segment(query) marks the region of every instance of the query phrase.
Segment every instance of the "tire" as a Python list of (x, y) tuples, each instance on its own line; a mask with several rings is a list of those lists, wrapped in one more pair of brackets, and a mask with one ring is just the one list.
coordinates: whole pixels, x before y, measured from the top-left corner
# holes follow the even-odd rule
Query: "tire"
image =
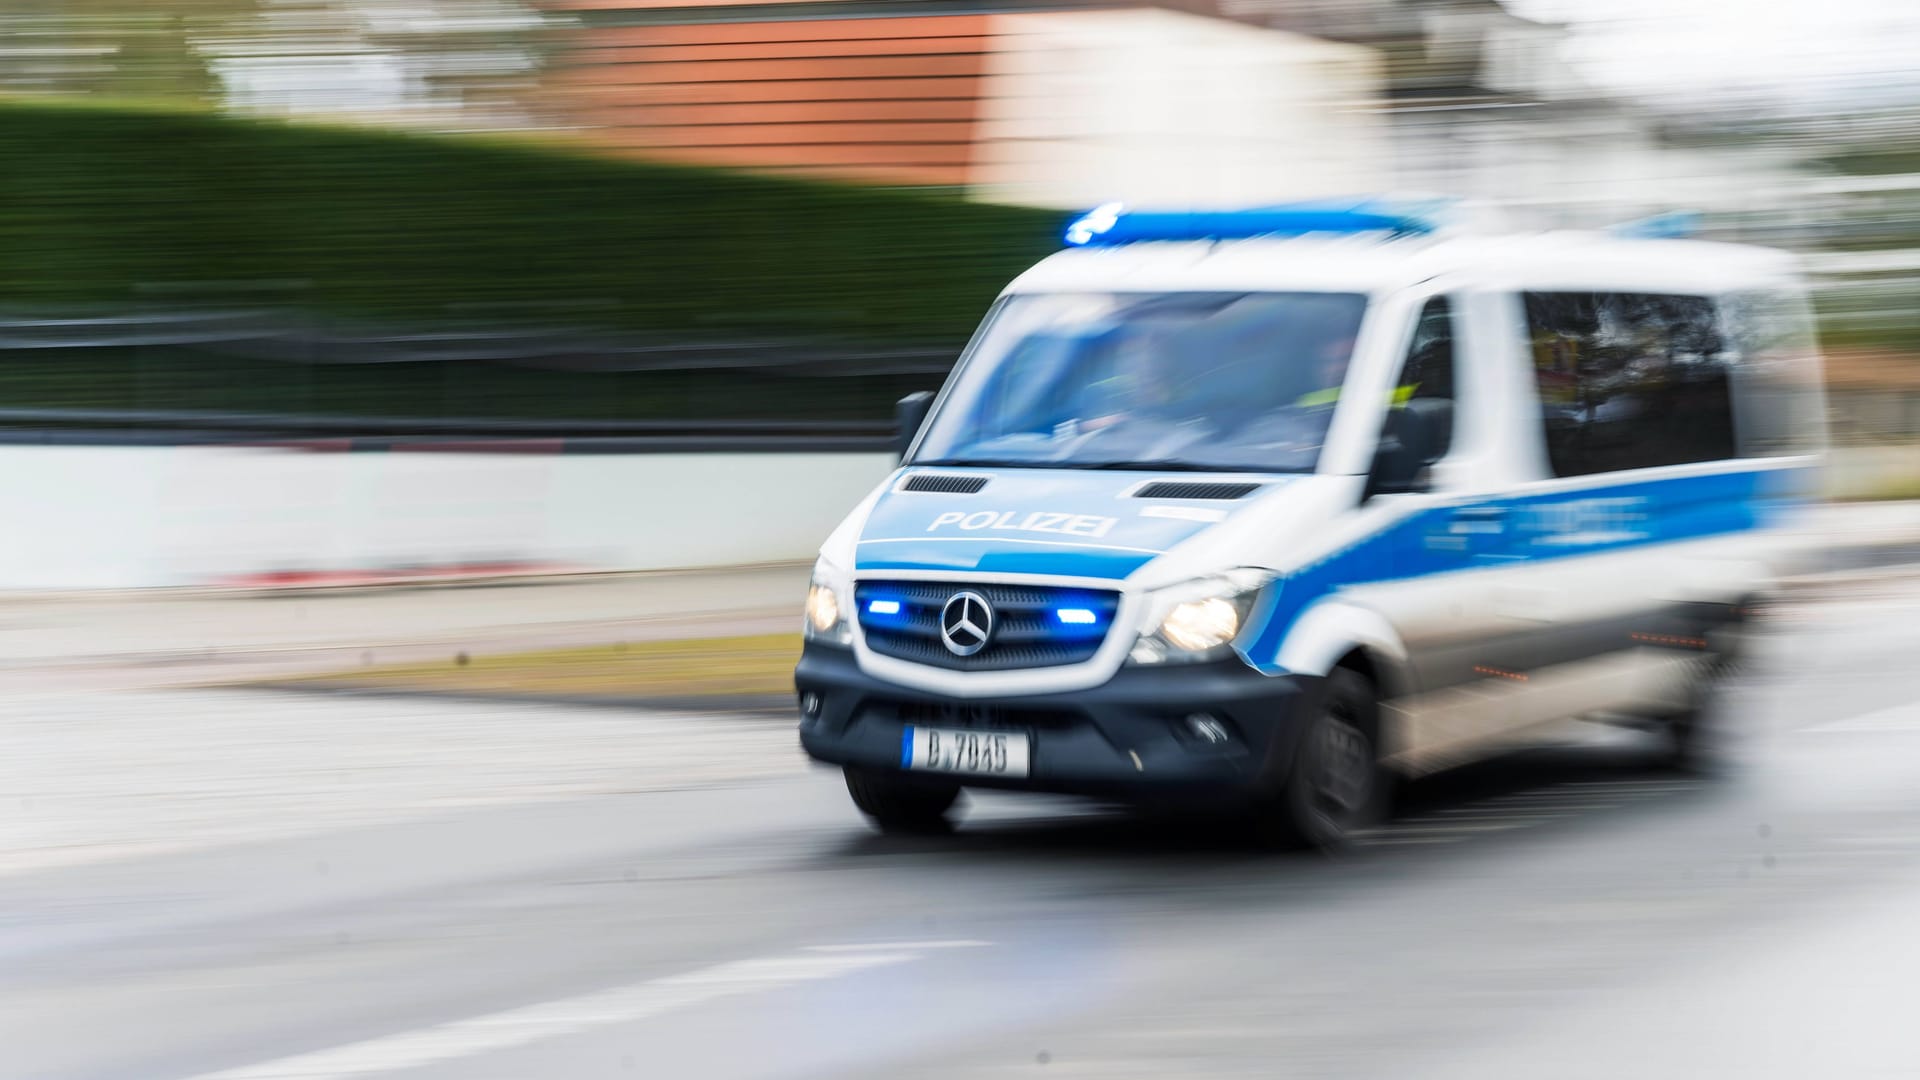
[(1694, 702), (1688, 709), (1665, 718), (1663, 735), (1666, 743), (1660, 758), (1660, 765), (1674, 771), (1701, 777), (1723, 776), (1731, 772), (1738, 754), (1738, 742), (1728, 710), (1718, 699), (1718, 691), (1735, 669), (1730, 661), (1716, 658), (1705, 665), (1705, 670), (1691, 693)]
[(881, 831), (887, 833), (934, 833), (946, 831), (951, 827), (947, 814), (960, 797), (959, 785), (915, 778), (909, 779), (883, 772), (848, 767), (844, 771), (848, 791), (855, 805)]
[[(1689, 691), (1690, 704), (1686, 709), (1663, 718), (1665, 745), (1660, 764), (1673, 770), (1702, 777), (1723, 776), (1732, 771), (1739, 756), (1740, 740), (1735, 721), (1722, 698), (1721, 690), (1738, 675), (1745, 656), (1745, 634), (1751, 629), (1743, 619), (1708, 633), (1715, 644), (1714, 652), (1702, 657), (1700, 671)], [(1758, 605), (1750, 600), (1738, 606), (1743, 613), (1753, 611)]]
[(1257, 843), (1272, 848), (1336, 850), (1349, 845), (1357, 832), (1383, 818), (1390, 786), (1379, 754), (1379, 708), (1374, 688), (1366, 678), (1349, 669), (1337, 668), (1326, 679), (1319, 700), (1310, 711), (1296, 751), (1279, 788), (1255, 804), (1251, 817)]

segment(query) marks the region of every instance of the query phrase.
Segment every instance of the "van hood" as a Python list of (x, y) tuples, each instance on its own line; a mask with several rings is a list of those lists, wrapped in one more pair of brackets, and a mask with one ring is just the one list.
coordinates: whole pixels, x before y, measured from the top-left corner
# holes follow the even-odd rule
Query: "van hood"
[[(855, 564), (857, 571), (913, 570), (1045, 575), (1120, 580), (1185, 540), (1228, 519), (1257, 500), (1258, 495), (1294, 481), (1289, 475), (1226, 476), (1090, 470), (914, 470), (904, 475), (989, 476), (987, 484), (975, 493), (906, 491), (898, 477), (878, 497), (858, 534)], [(1149, 483), (1258, 484), (1261, 488), (1238, 499), (1138, 498), (1134, 493)]]

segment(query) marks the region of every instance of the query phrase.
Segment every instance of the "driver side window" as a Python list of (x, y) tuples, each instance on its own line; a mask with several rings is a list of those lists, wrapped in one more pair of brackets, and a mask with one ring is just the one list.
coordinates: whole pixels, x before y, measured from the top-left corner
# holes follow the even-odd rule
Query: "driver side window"
[(1425, 491), (1429, 483), (1428, 467), (1446, 455), (1452, 443), (1452, 408), (1455, 391), (1455, 339), (1451, 305), (1445, 297), (1434, 297), (1422, 309), (1404, 357), (1378, 441), (1375, 460), (1369, 482), (1369, 494)]
[[(1393, 406), (1400, 409), (1411, 402), (1424, 400), (1453, 402), (1455, 397), (1455, 335), (1451, 306), (1447, 297), (1435, 297), (1428, 301), (1421, 312), (1395, 392)], [(1440, 440), (1432, 449), (1434, 458), (1443, 457), (1450, 447), (1452, 432), (1450, 426), (1440, 434)]]

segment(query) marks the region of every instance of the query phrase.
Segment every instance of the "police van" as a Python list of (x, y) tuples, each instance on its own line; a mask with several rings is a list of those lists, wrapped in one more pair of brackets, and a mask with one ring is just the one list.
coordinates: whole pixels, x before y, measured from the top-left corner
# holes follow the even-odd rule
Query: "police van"
[(994, 305), (941, 392), (903, 401), (903, 463), (825, 541), (805, 604), (805, 646), (796, 673), (802, 744), (813, 759), (842, 767), (855, 805), (883, 829), (939, 826), (965, 787), (1206, 803), (1233, 811), (1265, 838), (1335, 845), (1380, 815), (1391, 780), (1473, 760), (1565, 719), (1604, 719), (1656, 727), (1679, 760), (1701, 752), (1710, 690), (1735, 656), (1743, 620), (1779, 570), (1781, 531), (1826, 443), (1819, 365), (1804, 286), (1784, 253), (1675, 237), (1671, 222), (1595, 234), (1475, 235), (1377, 200), (1189, 214), (1100, 209), (1072, 225), (1065, 248), (1014, 280)]

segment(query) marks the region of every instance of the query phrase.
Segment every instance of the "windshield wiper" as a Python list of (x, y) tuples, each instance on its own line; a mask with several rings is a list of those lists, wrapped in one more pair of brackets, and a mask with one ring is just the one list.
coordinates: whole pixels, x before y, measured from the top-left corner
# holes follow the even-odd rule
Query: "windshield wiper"
[(1297, 472), (1305, 470), (1212, 463), (1204, 463), (1173, 459), (1145, 459), (1139, 460), (1093, 462), (1075, 462), (1071, 461), (1055, 463), (1056, 467), (1098, 470), (1175, 471), (1182, 472), (1255, 473)]
[(949, 467), (1046, 468), (1058, 467), (1057, 463), (1040, 460), (980, 458), (938, 458), (934, 459), (917, 459), (904, 463), (908, 466)]

